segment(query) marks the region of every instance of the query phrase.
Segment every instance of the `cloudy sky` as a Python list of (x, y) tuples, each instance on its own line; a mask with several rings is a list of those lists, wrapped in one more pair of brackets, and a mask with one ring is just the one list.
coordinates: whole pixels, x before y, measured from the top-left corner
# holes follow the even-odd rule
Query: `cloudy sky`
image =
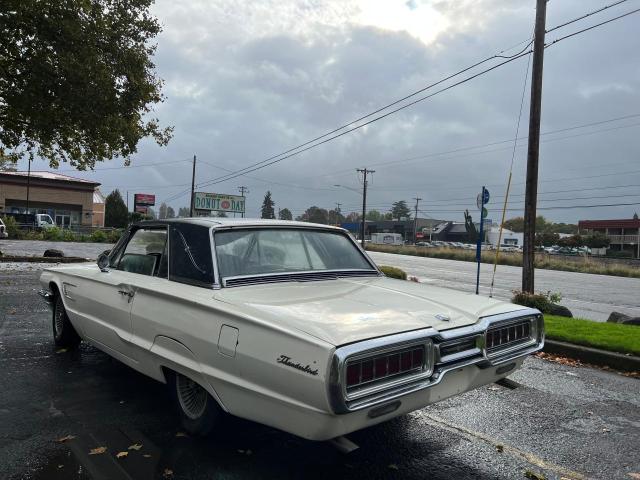
[[(187, 206), (190, 181), (192, 155), (198, 155), (197, 183), (201, 184), (295, 147), (500, 51), (514, 55), (532, 35), (536, 0), (268, 0), (249, 2), (230, 0), (159, 0), (153, 9), (163, 25), (155, 60), (159, 76), (165, 80), (166, 102), (155, 109), (163, 124), (175, 126), (174, 138), (166, 148), (144, 141), (130, 168), (121, 168), (122, 160), (98, 166), (95, 172), (74, 173), (61, 165), (60, 172), (100, 181), (106, 194), (114, 188), (130, 192), (155, 193), (158, 202), (167, 199), (174, 208)], [(236, 194), (240, 185), (248, 186), (248, 216), (256, 216), (266, 190), (271, 190), (277, 207), (299, 214), (312, 205), (333, 209), (339, 201), (343, 213), (360, 210), (358, 167), (374, 168), (369, 195), (370, 207), (386, 212), (393, 201), (422, 197), (419, 216), (461, 220), (464, 208), (475, 209), (475, 196), (484, 183), (491, 190), (490, 218), (498, 219), (506, 185), (527, 62), (527, 56), (340, 138), (250, 174), (219, 183), (200, 186), (197, 190)], [(630, 218), (640, 205), (612, 207), (542, 210), (554, 206), (640, 203), (640, 57), (638, 41), (640, 13), (558, 43), (545, 53), (542, 128), (539, 199), (539, 213), (557, 221), (573, 222), (585, 218)], [(547, 29), (607, 4), (607, 0), (553, 0), (548, 3)], [(527, 140), (521, 140), (516, 148), (509, 216), (522, 214)], [(547, 42), (639, 7), (640, 1), (632, 0), (548, 34)], [(519, 136), (528, 134), (528, 84)], [(494, 60), (438, 87), (443, 87), (501, 61)]]

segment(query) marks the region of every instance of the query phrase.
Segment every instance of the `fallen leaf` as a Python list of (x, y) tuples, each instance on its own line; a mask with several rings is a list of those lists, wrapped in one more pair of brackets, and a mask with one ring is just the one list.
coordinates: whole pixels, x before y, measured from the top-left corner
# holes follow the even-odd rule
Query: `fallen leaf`
[(394, 470), (399, 470), (399, 467), (395, 464), (390, 464), (389, 466), (388, 464), (388, 468)]
[(163, 477), (165, 478), (169, 478), (173, 476), (173, 471), (171, 469), (165, 468), (163, 473)]
[(525, 473), (525, 477), (534, 480), (546, 480), (546, 478), (544, 475), (540, 474), (538, 474), (529, 470), (528, 469)]
[(603, 428), (602, 431), (604, 433), (610, 432), (611, 430), (607, 428)]
[(142, 444), (136, 444), (138, 443), (131, 445), (128, 448), (128, 450), (135, 450), (137, 451), (141, 449), (142, 448)]
[(640, 480), (640, 473), (635, 473), (631, 472), (626, 474), (631, 478), (635, 480)]
[(11, 309), (7, 312), (12, 315), (15, 314), (16, 314), (16, 309), (14, 308), (15, 309)]
[(188, 437), (188, 435), (186, 433), (182, 432), (177, 432), (175, 436), (178, 437)]
[(120, 458), (128, 456), (128, 452), (126, 451), (121, 451), (116, 454), (116, 458)]
[(151, 455), (149, 454), (143, 454), (143, 457), (146, 458), (151, 458)]
[(61, 464), (56, 466), (58, 467), (56, 468), (60, 469), (64, 467), (64, 466), (65, 465)]
[(108, 448), (104, 447), (96, 447), (98, 448), (91, 449), (89, 453), (89, 455), (93, 455), (102, 454), (106, 452)]
[(504, 450), (504, 446), (502, 445), (496, 445), (496, 450), (500, 453), (502, 453)]
[(67, 435), (65, 436), (60, 438), (56, 440), (59, 443), (63, 443), (67, 441), (72, 440), (76, 438), (74, 435)]
[(593, 415), (593, 412), (592, 411), (588, 411), (587, 414), (589, 415)]
[(62, 348), (55, 351), (56, 354), (66, 353), (67, 351), (67, 349), (66, 348)]

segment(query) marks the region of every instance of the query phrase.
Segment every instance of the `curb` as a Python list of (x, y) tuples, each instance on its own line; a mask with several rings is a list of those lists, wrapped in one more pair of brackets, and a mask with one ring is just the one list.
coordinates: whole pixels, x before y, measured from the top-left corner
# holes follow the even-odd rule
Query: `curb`
[(0, 257), (0, 263), (6, 262), (27, 263), (74, 263), (91, 262), (92, 260), (87, 258), (75, 257), (46, 257), (24, 256), (9, 256), (5, 255)]
[(557, 354), (576, 359), (585, 363), (589, 363), (594, 365), (610, 367), (622, 371), (640, 371), (640, 357), (632, 355), (627, 355), (569, 343), (555, 340), (551, 340), (547, 338), (543, 347), (543, 351), (547, 353)]

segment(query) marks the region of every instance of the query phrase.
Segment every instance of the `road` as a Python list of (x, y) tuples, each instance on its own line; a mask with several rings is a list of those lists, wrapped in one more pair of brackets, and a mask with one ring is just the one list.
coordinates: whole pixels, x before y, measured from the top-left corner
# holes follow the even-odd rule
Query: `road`
[[(344, 478), (355, 479), (524, 479), (527, 471), (553, 479), (631, 479), (630, 473), (640, 473), (640, 380), (589, 368), (567, 366), (529, 357), (524, 368), (511, 376), (520, 386), (514, 389), (490, 385), (349, 436), (361, 448), (345, 456), (328, 444), (312, 442), (240, 419), (228, 418), (222, 428), (207, 439), (189, 438), (179, 432), (164, 386), (133, 371), (84, 342), (78, 351), (56, 351), (51, 338), (51, 313), (36, 293), (38, 272), (22, 269), (0, 271), (0, 410), (0, 478), (48, 480), (65, 479), (255, 479)], [(103, 454), (89, 455), (90, 449), (107, 447)], [(55, 441), (70, 435), (74, 437), (63, 443)], [(125, 451), (128, 455), (118, 459), (115, 454)], [(139, 450), (127, 448), (137, 443)]]
[[(562, 304), (568, 307), (576, 316), (604, 322), (613, 310), (635, 316), (640, 316), (640, 279), (537, 269), (536, 274), (536, 290), (558, 292), (563, 296)], [(373, 252), (368, 252), (377, 264), (396, 266), (417, 277), (423, 282), (469, 292), (475, 292), (476, 270), (476, 263)], [(0, 250), (6, 254), (31, 256), (40, 255), (48, 248), (60, 249), (68, 256), (75, 256), (95, 259), (99, 254), (113, 245), (101, 243), (88, 243), (6, 240), (0, 241)], [(519, 288), (521, 284), (521, 269), (517, 267), (498, 265), (494, 290), (494, 298), (510, 300), (512, 291)], [(488, 295), (493, 265), (481, 264), (481, 294)], [(18, 267), (0, 263), (0, 270)]]
[[(561, 304), (569, 308), (575, 316), (604, 322), (612, 311), (617, 311), (634, 316), (640, 316), (640, 279), (537, 269), (535, 273), (535, 281), (536, 291), (560, 292), (563, 298)], [(476, 263), (374, 252), (367, 252), (377, 264), (395, 266), (404, 270), (410, 275), (416, 276), (422, 282), (469, 292), (475, 292), (476, 274)], [(510, 300), (513, 291), (521, 287), (521, 267), (498, 265), (496, 274), (493, 295), (497, 299)], [(481, 264), (480, 293), (484, 295), (489, 294), (493, 265)]]

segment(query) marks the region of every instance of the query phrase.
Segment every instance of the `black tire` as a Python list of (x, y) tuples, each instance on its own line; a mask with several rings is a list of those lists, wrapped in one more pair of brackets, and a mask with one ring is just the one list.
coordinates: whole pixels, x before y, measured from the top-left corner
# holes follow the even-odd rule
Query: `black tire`
[(190, 434), (196, 436), (205, 436), (211, 433), (215, 427), (219, 425), (223, 417), (223, 413), (216, 401), (204, 388), (189, 378), (178, 373), (173, 372), (169, 375), (168, 384), (173, 401), (182, 427)]
[(52, 325), (54, 341), (56, 346), (67, 348), (76, 348), (81, 341), (80, 337), (68, 318), (62, 299), (59, 293), (55, 296), (52, 320)]

